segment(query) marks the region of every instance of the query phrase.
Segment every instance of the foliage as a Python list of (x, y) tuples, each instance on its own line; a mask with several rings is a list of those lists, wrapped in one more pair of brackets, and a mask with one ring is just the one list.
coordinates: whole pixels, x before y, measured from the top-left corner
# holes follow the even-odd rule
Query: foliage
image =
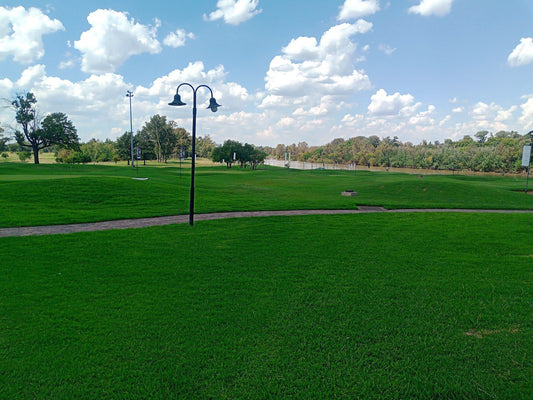
[(31, 158), (31, 153), (27, 151), (22, 151), (18, 153), (18, 156), (21, 162), (25, 162), (29, 159)]
[(167, 122), (166, 116), (161, 116), (158, 114), (151, 117), (150, 121), (146, 122), (141, 131), (146, 135), (150, 137), (153, 143), (158, 162), (167, 162), (170, 157), (174, 154), (178, 142), (178, 138), (174, 130), (173, 122)]
[(55, 145), (59, 145), (66, 148), (79, 149), (79, 140), (75, 127), (65, 114), (58, 112), (53, 113), (46, 116), (41, 120), (38, 118), (35, 106), (37, 101), (33, 93), (29, 92), (26, 96), (18, 95), (11, 103), (16, 112), (16, 122), (22, 126), (22, 132), (18, 131), (15, 132), (15, 139), (20, 146), (33, 149), (34, 163), (39, 165), (39, 150)]
[(212, 152), (212, 160), (215, 162), (225, 162), (228, 169), (232, 167), (230, 166), (235, 162), (239, 162), (241, 167), (242, 168), (250, 165), (252, 169), (256, 169), (257, 166), (262, 163), (266, 157), (266, 153), (259, 149), (247, 143), (243, 144), (234, 140), (226, 140), (222, 146), (215, 147)]
[(286, 146), (279, 144), (275, 148), (269, 147), (262, 148), (269, 156), (282, 160), (289, 151), (293, 160), (298, 160), (307, 162), (349, 164), (398, 167), (403, 168), (418, 168), (444, 170), (467, 170), (489, 172), (516, 172), (521, 170), (520, 162), (523, 145), (530, 143), (533, 134), (529, 133), (522, 136), (515, 132), (500, 131), (495, 134), (485, 131), (475, 133), (476, 141), (468, 134), (455, 142), (448, 138), (443, 144), (437, 141), (433, 143), (425, 141), (418, 145), (414, 145), (409, 142), (403, 143), (399, 141), (398, 137), (380, 139), (376, 136), (365, 137), (361, 136), (354, 137), (347, 140), (339, 138), (323, 146), (308, 147), (305, 142)]

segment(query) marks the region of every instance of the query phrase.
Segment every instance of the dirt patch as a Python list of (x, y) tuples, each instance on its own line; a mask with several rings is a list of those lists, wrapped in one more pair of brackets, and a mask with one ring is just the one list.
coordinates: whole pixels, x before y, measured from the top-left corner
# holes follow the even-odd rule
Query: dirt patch
[(469, 331), (465, 332), (465, 335), (470, 336), (477, 337), (475, 338), (481, 339), (485, 337), (485, 336), (489, 336), (502, 333), (509, 333), (513, 334), (519, 332), (519, 326), (514, 326), (514, 327), (503, 329), (483, 329), (485, 330), (470, 329)]

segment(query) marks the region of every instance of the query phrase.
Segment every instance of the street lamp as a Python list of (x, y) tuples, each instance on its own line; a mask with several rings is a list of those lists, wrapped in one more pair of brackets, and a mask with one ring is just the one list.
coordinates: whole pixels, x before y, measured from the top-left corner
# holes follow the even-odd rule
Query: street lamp
[(129, 97), (130, 109), (130, 122), (131, 142), (131, 162), (132, 168), (134, 168), (134, 164), (133, 145), (133, 139), (132, 120), (132, 105), (131, 100), (134, 95), (133, 92), (128, 90), (126, 96), (127, 97)]
[(190, 198), (189, 219), (189, 225), (193, 227), (194, 217), (194, 196), (195, 162), (196, 154), (195, 150), (196, 136), (196, 126), (197, 104), (197, 97), (196, 97), (198, 89), (204, 87), (209, 89), (211, 95), (210, 102), (208, 107), (212, 112), (216, 112), (219, 106), (214, 98), (212, 89), (206, 85), (200, 85), (195, 88), (190, 83), (182, 83), (177, 87), (175, 96), (172, 102), (167, 104), (171, 106), (183, 106), (187, 104), (182, 101), (179, 92), (180, 87), (184, 85), (190, 87), (193, 91), (193, 109), (192, 132), (192, 153), (191, 176)]

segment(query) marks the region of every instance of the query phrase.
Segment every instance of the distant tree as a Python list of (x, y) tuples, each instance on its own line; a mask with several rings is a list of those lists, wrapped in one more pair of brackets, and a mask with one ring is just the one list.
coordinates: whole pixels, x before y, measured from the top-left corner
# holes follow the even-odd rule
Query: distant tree
[[(176, 137), (176, 141), (175, 152), (179, 157), (181, 156), (180, 152), (183, 151), (183, 156), (190, 156), (192, 152), (192, 135), (183, 128), (179, 127), (174, 127), (173, 131)], [(199, 146), (201, 138), (197, 138), (196, 152), (198, 156), (202, 157), (204, 156), (200, 155)], [(210, 151), (206, 157), (210, 157), (211, 153)]]
[(217, 147), (213, 150), (212, 157), (213, 162), (225, 162), (227, 167), (227, 168), (231, 168), (232, 163), (238, 160), (237, 154), (243, 153), (242, 152), (243, 145), (240, 142), (232, 140), (226, 140), (222, 146)]
[(115, 143), (116, 153), (120, 160), (127, 160), (129, 166), (131, 158), (131, 132), (126, 132), (116, 139)]
[(146, 122), (141, 131), (147, 133), (153, 142), (158, 161), (166, 163), (175, 151), (178, 139), (174, 131), (173, 123), (167, 122), (166, 117), (158, 114), (151, 117), (150, 121)]
[(211, 157), (213, 150), (216, 146), (216, 143), (211, 139), (209, 135), (202, 137), (197, 138), (196, 150), (198, 157), (204, 158), (208, 158)]
[(139, 131), (134, 138), (134, 142), (136, 146), (140, 147), (141, 151), (141, 158), (145, 166), (147, 160), (153, 160), (157, 158), (155, 150), (155, 145), (147, 131)]
[(477, 139), (478, 137), (478, 143), (482, 144), (486, 142), (487, 140), (488, 135), (489, 137), (489, 132), (487, 131), (479, 131), (474, 135)]
[(11, 103), (16, 112), (16, 122), (22, 126), (22, 132), (18, 131), (15, 132), (15, 138), (18, 144), (23, 147), (32, 149), (34, 158), (34, 163), (39, 165), (39, 150), (55, 145), (59, 145), (65, 148), (79, 149), (79, 140), (75, 127), (65, 114), (58, 112), (47, 115), (41, 122), (38, 117), (35, 106), (37, 101), (33, 93), (29, 92), (25, 96), (19, 95)]
[(6, 151), (7, 149), (7, 142), (11, 139), (8, 137), (4, 137), (4, 135), (3, 134), (4, 130), (1, 126), (0, 128), (0, 152)]
[(18, 158), (19, 156), (20, 161), (24, 162), (31, 158), (31, 153), (27, 151), (22, 151), (18, 153)]

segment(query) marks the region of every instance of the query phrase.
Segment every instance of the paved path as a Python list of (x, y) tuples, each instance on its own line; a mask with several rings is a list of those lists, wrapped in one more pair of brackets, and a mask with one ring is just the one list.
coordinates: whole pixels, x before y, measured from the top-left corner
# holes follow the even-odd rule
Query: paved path
[[(188, 223), (188, 215), (171, 216), (118, 220), (88, 223), (26, 227), (0, 228), (0, 237), (66, 234), (80, 232), (135, 228), (173, 224)], [(255, 217), (284, 216), (304, 215), (347, 214), (374, 213), (378, 212), (389, 213), (435, 212), (480, 213), (533, 213), (533, 210), (483, 210), (461, 209), (403, 209), (387, 210), (381, 207), (363, 206), (359, 206), (358, 210), (304, 210), (270, 211), (229, 212), (219, 213), (195, 214), (194, 221), (200, 221), (230, 218)]]

